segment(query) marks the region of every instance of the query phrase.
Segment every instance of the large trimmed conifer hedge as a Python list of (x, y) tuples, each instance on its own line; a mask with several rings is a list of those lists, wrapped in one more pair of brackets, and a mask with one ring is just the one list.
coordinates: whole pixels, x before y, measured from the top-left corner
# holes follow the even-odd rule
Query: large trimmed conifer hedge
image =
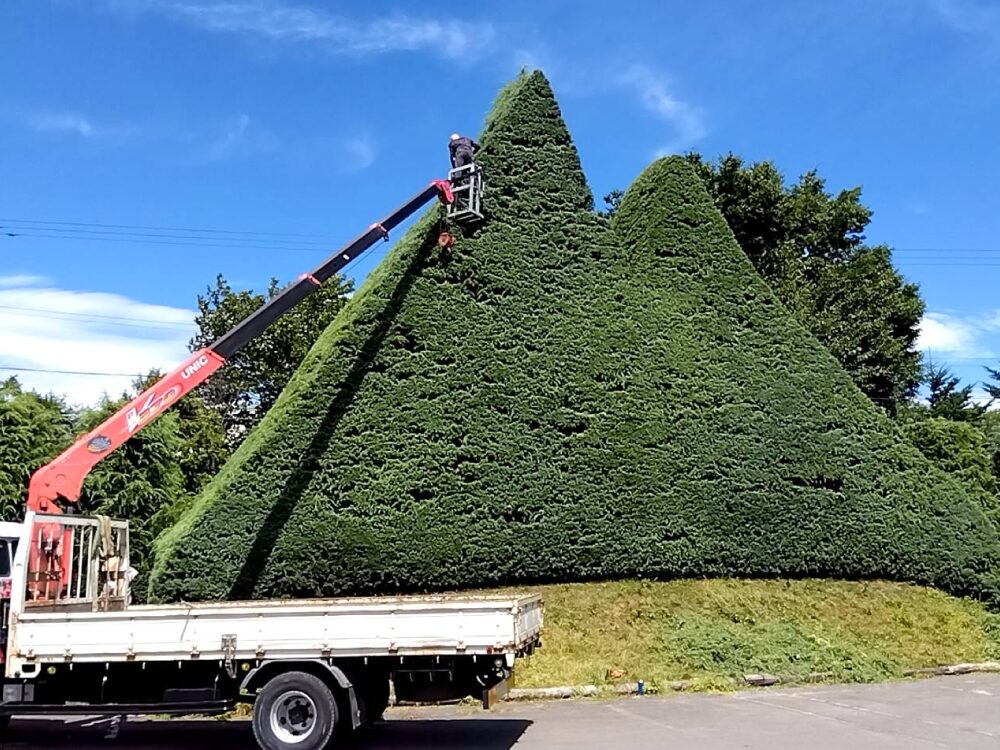
[(408, 232), (321, 337), (275, 406), (180, 522), (159, 540), (151, 593), (161, 600), (388, 592), (555, 580), (641, 576), (756, 575), (878, 577), (931, 582), (954, 591), (991, 595), (1000, 548), (995, 528), (956, 483), (934, 468), (867, 401), (833, 359), (777, 301), (740, 250), (693, 171), (680, 159), (657, 160), (629, 189), (612, 226), (595, 214), (576, 151), (547, 82), (538, 72), (521, 76), (501, 92), (481, 139), (489, 215), (485, 224), (445, 252), (435, 246), (438, 209), (433, 209)]

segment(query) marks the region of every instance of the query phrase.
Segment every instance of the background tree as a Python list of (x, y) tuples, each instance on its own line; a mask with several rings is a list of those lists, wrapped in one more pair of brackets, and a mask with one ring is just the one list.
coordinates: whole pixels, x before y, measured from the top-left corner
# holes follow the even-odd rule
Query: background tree
[(620, 189), (614, 189), (603, 197), (603, 201), (606, 207), (604, 211), (598, 212), (603, 215), (612, 218), (617, 211), (624, 196), (624, 191)]
[(807, 172), (789, 187), (773, 162), (760, 162), (748, 165), (732, 153), (711, 164), (695, 153), (686, 158), (694, 165), (747, 256), (787, 306), (831, 350), (859, 386), (875, 403), (892, 413), (915, 392), (920, 376), (920, 356), (915, 346), (919, 322), (925, 308), (915, 285), (906, 283), (892, 265), (889, 247), (865, 247), (863, 233), (871, 218), (871, 211), (860, 202), (860, 187), (827, 194), (824, 181), (815, 171)]
[(69, 444), (72, 437), (72, 414), (61, 399), (23, 390), (15, 377), (0, 383), (0, 520), (17, 520), (22, 516), (29, 478), (33, 471), (56, 455)]
[[(267, 412), (320, 334), (333, 320), (351, 293), (352, 284), (337, 277), (326, 283), (228, 361), (226, 365), (199, 389), (205, 403), (220, 415), (225, 432), (227, 448), (233, 449)], [(209, 344), (266, 302), (264, 296), (250, 291), (234, 291), (220, 274), (214, 286), (198, 297), (198, 315), (195, 319), (200, 331), (191, 342), (192, 350)], [(276, 279), (272, 279), (265, 298), (271, 299), (281, 291)]]
[(972, 395), (974, 387), (972, 384), (962, 386), (959, 378), (953, 375), (947, 367), (931, 363), (926, 367), (925, 383), (928, 389), (927, 400), (929, 415), (955, 421), (977, 422), (987, 410), (987, 405), (974, 403)]
[[(150, 566), (148, 558), (151, 544), (156, 532), (153, 521), (157, 514), (184, 499), (186, 483), (181, 461), (186, 452), (183, 435), (181, 414), (176, 406), (161, 415), (98, 463), (85, 479), (78, 508), (84, 514), (101, 514), (128, 520), (130, 527), (130, 562), (143, 576), (133, 585), (136, 592), (145, 592), (144, 580)], [(155, 372), (133, 383), (133, 389), (114, 400), (105, 397), (99, 405), (82, 413), (76, 424), (76, 433), (84, 433), (94, 428), (157, 378), (160, 374)]]

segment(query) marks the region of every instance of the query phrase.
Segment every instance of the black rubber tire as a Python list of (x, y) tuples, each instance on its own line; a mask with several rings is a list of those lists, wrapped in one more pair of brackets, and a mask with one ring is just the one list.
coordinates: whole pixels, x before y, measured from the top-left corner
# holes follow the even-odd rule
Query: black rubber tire
[(12, 719), (12, 715), (0, 715), (0, 737), (6, 731)]
[[(260, 692), (254, 704), (252, 720), (253, 734), (261, 750), (321, 750), (331, 746), (339, 718), (336, 701), (331, 690), (319, 677), (303, 672), (287, 672), (271, 679)], [(307, 735), (295, 742), (286, 742), (271, 727), (271, 709), (293, 691), (306, 694), (315, 707), (315, 715), (312, 726)]]

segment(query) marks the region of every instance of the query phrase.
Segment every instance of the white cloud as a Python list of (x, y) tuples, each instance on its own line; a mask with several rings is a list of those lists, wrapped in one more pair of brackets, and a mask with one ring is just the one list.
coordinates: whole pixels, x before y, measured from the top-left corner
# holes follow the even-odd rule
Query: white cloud
[(347, 167), (352, 171), (360, 171), (365, 169), (375, 162), (377, 154), (377, 146), (370, 135), (366, 134), (346, 139), (342, 143), (346, 158)]
[(210, 145), (207, 152), (210, 159), (220, 159), (230, 155), (234, 152), (245, 138), (250, 124), (250, 119), (248, 115), (242, 114), (224, 124), (222, 135)]
[(96, 123), (92, 118), (76, 112), (68, 111), (34, 110), (22, 111), (19, 114), (24, 123), (33, 130), (40, 133), (55, 135), (69, 135), (89, 139), (101, 137), (117, 137), (133, 135), (136, 131), (131, 125), (124, 123)]
[(458, 60), (481, 56), (495, 34), (490, 24), (448, 20), (421, 19), (403, 15), (360, 21), (333, 14), (321, 9), (285, 4), (271, 0), (142, 0), (126, 3), (119, 0), (110, 4), (120, 9), (155, 11), (207, 31), (253, 35), (278, 41), (310, 42), (322, 45), (331, 52), (361, 55), (401, 51), (431, 51), (445, 57)]
[(917, 348), (923, 351), (947, 353), (953, 354), (960, 353), (964, 355), (975, 351), (979, 348), (977, 343), (978, 327), (969, 320), (960, 318), (944, 313), (927, 313), (921, 322), (919, 335), (917, 341)]
[(98, 130), (89, 119), (81, 115), (73, 113), (34, 113), (28, 117), (28, 125), (39, 132), (70, 133), (85, 137), (90, 137), (97, 134)]
[[(122, 295), (44, 287), (9, 285), (0, 290), (0, 367), (142, 374), (153, 368), (170, 369), (187, 357), (187, 342), (195, 332), (193, 310), (143, 303)], [(92, 405), (105, 393), (116, 396), (129, 387), (134, 375), (90, 376), (42, 372), (0, 370), (0, 378), (16, 375), (22, 384), (39, 391), (64, 394), (71, 404)]]
[(631, 89), (638, 97), (643, 107), (659, 119), (669, 124), (674, 131), (672, 139), (658, 150), (657, 156), (675, 152), (692, 145), (704, 136), (706, 131), (701, 113), (697, 109), (673, 95), (662, 77), (646, 66), (635, 64), (626, 69), (618, 80), (619, 84)]
[(952, 28), (963, 33), (997, 35), (1000, 31), (1000, 6), (993, 0), (984, 1), (980, 0), (929, 0), (930, 5), (943, 21)]
[(20, 287), (28, 287), (39, 286), (49, 282), (46, 278), (41, 276), (30, 274), (15, 274), (11, 275), (0, 276), (0, 289)]

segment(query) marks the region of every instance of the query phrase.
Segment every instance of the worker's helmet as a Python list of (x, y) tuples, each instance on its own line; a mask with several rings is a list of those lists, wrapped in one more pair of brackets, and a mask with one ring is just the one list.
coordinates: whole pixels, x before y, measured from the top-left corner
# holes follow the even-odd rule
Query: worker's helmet
[(460, 137), (458, 133), (452, 133), (449, 140), (452, 141), (458, 140)]

